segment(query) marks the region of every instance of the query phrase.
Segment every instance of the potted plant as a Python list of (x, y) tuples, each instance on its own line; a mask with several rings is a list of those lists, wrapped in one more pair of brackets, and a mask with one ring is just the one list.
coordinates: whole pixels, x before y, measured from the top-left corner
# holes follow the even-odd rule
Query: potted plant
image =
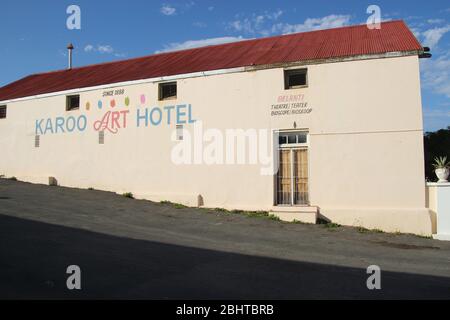
[(449, 172), (450, 162), (447, 161), (447, 157), (437, 157), (434, 159), (434, 163), (433, 165), (435, 169), (435, 173), (439, 180), (438, 182), (440, 183), (449, 182), (447, 181), (449, 174)]

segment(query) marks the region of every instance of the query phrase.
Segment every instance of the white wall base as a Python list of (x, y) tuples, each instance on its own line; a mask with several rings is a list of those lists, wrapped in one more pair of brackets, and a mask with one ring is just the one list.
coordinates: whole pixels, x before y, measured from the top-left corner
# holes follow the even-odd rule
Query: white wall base
[(298, 222), (314, 224), (317, 222), (318, 212), (318, 207), (297, 207), (273, 207), (271, 211), (272, 214), (278, 217), (283, 221), (289, 222), (293, 222), (298, 221)]
[(320, 208), (320, 215), (333, 222), (343, 225), (361, 227), (372, 230), (377, 229), (386, 232), (394, 233), (398, 232), (403, 233), (409, 233), (424, 236), (432, 236), (436, 218), (431, 211), (425, 208), (412, 208), (408, 209), (398, 208), (380, 208), (376, 209), (368, 208)]
[(449, 240), (448, 237), (450, 237), (450, 183), (427, 183), (427, 205), (433, 213), (437, 216), (436, 239), (443, 240)]

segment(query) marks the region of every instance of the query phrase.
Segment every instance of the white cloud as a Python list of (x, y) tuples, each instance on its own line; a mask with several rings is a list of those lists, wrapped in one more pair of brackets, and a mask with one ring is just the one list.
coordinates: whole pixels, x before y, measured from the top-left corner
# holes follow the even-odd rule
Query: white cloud
[(437, 58), (429, 59), (421, 59), (420, 63), (421, 69), (422, 84), (424, 88), (428, 89), (435, 93), (444, 95), (450, 98), (450, 52), (445, 53), (447, 54), (442, 55)]
[(426, 104), (423, 108), (424, 123), (425, 127), (425, 131), (430, 132), (449, 127), (450, 121), (450, 105), (443, 105), (445, 106), (435, 105), (430, 106)]
[(255, 34), (266, 36), (274, 34), (286, 34), (316, 30), (333, 28), (345, 26), (350, 23), (351, 15), (338, 15), (334, 14), (318, 18), (309, 18), (300, 24), (292, 24), (280, 22), (277, 22), (283, 14), (283, 10), (278, 10), (274, 12), (257, 15), (253, 14), (251, 17), (239, 18), (229, 23), (228, 24), (228, 28), (240, 33)]
[(450, 111), (448, 110), (433, 109), (426, 107), (424, 107), (424, 117), (431, 118), (436, 118), (434, 117), (441, 118), (450, 118)]
[(268, 15), (269, 18), (273, 20), (276, 20), (281, 17), (281, 16), (284, 12), (283, 11), (279, 9), (278, 11), (277, 9), (277, 11), (273, 13)]
[(319, 18), (309, 18), (305, 20), (302, 24), (298, 24), (278, 23), (272, 27), (272, 33), (280, 33), (287, 34), (299, 32), (304, 32), (308, 31), (326, 29), (340, 27), (348, 25), (350, 23), (351, 15), (337, 15), (334, 14)]
[(159, 53), (166, 52), (175, 51), (194, 48), (212, 45), (235, 42), (239, 41), (246, 40), (246, 39), (240, 36), (238, 37), (221, 37), (213, 38), (198, 40), (189, 40), (184, 42), (178, 43), (171, 43), (165, 46), (163, 50), (156, 51), (155, 53)]
[(209, 8), (208, 6), (208, 11), (213, 11), (215, 7), (214, 6), (210, 6)]
[(413, 33), (416, 38), (419, 38), (421, 36), (421, 32), (418, 28), (410, 27), (410, 29)]
[(95, 47), (93, 45), (89, 44), (90, 45), (86, 45), (84, 49), (85, 52), (91, 52), (95, 50)]
[(433, 28), (420, 33), (424, 38), (423, 42), (425, 46), (433, 47), (436, 46), (444, 34), (450, 31), (450, 25), (446, 25), (448, 26), (437, 28)]
[(161, 13), (167, 16), (171, 16), (175, 14), (176, 14), (176, 9), (173, 7), (169, 5), (163, 5), (160, 10)]
[(250, 17), (244, 17), (236, 16), (236, 20), (232, 21), (228, 23), (227, 27), (237, 32), (243, 32), (249, 34), (258, 34), (266, 36), (271, 34), (271, 25), (267, 25), (273, 23), (279, 19), (283, 14), (282, 10), (278, 9), (277, 11), (271, 12), (265, 12), (262, 14), (254, 14)]
[(97, 51), (100, 53), (106, 53), (110, 54), (114, 52), (114, 49), (109, 45), (100, 45), (97, 47)]
[(95, 45), (89, 44), (84, 47), (84, 52), (89, 53), (109, 54), (111, 54), (115, 56), (116, 57), (126, 57), (126, 54), (122, 53), (118, 53), (112, 46), (108, 45)]
[(427, 23), (432, 24), (439, 24), (445, 22), (445, 20), (443, 19), (429, 19), (428, 18)]

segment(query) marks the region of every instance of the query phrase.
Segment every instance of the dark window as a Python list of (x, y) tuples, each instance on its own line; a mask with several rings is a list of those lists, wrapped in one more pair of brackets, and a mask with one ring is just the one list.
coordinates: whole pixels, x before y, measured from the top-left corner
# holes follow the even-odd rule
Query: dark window
[(306, 144), (308, 141), (308, 133), (306, 132), (289, 132), (285, 133), (280, 133), (279, 136), (279, 144), (282, 145), (302, 144)]
[(279, 138), (279, 143), (280, 145), (285, 144), (287, 144), (287, 136), (280, 135)]
[(307, 143), (308, 136), (307, 133), (300, 133), (302, 134), (297, 134), (296, 137), (297, 141), (295, 142), (300, 144), (303, 143)]
[(74, 110), (78, 110), (80, 106), (80, 96), (78, 95), (74, 95), (70, 96), (67, 96), (66, 99), (66, 110), (69, 111)]
[(6, 105), (4, 106), (0, 106), (0, 119), (5, 119), (7, 114), (7, 107)]
[(159, 100), (177, 99), (177, 84), (176, 82), (172, 82), (170, 83), (163, 83), (159, 84)]
[(307, 69), (297, 69), (295, 70), (285, 70), (284, 75), (285, 73), (285, 89), (294, 89), (303, 87), (307, 86)]

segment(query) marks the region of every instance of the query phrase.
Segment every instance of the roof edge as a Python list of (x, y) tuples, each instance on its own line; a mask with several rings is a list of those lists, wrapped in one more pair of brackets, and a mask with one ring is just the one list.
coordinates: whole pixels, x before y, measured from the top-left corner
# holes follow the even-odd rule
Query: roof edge
[(292, 62), (287, 62), (267, 65), (249, 66), (226, 69), (222, 69), (207, 71), (201, 71), (193, 73), (142, 79), (106, 84), (95, 86), (70, 89), (62, 91), (52, 92), (35, 95), (0, 101), (0, 104), (5, 104), (45, 98), (63, 95), (80, 93), (85, 92), (104, 89), (108, 89), (117, 87), (142, 84), (184, 79), (210, 76), (243, 72), (280, 68), (297, 67), (315, 64), (320, 64), (344, 62), (369, 60), (389, 58), (394, 58), (419, 55), (421, 51), (405, 51), (401, 52), (394, 52), (363, 55), (331, 58), (320, 60), (315, 59)]

